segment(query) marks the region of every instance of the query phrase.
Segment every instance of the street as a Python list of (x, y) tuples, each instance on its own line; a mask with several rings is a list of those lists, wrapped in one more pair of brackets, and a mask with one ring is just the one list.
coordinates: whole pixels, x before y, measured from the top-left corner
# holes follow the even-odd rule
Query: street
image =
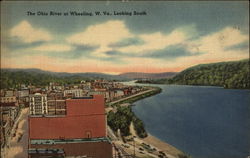
[[(28, 119), (29, 109), (27, 108), (23, 109), (22, 110), (19, 117), (15, 123), (15, 124), (11, 132), (11, 136), (14, 136), (10, 138), (9, 139), (8, 147), (5, 148), (4, 158), (27, 158), (28, 156), (27, 152), (28, 148)], [(12, 135), (16, 132), (15, 136)]]
[(154, 90), (152, 87), (151, 89), (140, 92), (127, 97), (116, 100), (108, 103), (109, 107), (110, 106), (114, 104), (128, 99), (138, 96), (145, 94)]

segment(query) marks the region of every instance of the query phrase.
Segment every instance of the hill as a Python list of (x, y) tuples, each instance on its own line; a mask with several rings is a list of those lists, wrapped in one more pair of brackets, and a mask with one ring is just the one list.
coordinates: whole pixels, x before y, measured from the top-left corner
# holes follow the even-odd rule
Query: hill
[(125, 73), (118, 75), (121, 77), (132, 79), (155, 79), (166, 78), (170, 78), (176, 75), (178, 73), (174, 72), (170, 72), (156, 73), (148, 73), (132, 72), (127, 72), (129, 73)]
[(45, 71), (38, 69), (1, 69), (1, 74), (0, 78), (1, 84), (1, 89), (8, 88), (15, 88), (19, 86), (20, 84), (24, 84), (28, 85), (30, 84), (38, 86), (43, 86), (47, 85), (51, 82), (55, 82), (61, 84), (71, 84), (78, 83), (82, 80), (104, 79), (111, 80), (127, 80), (127, 78), (123, 78), (119, 76), (100, 73), (76, 73), (56, 72)]
[(0, 78), (1, 84), (1, 89), (8, 88), (15, 88), (19, 86), (20, 84), (24, 84), (28, 85), (30, 84), (38, 86), (43, 86), (47, 85), (51, 82), (55, 82), (61, 84), (71, 84), (78, 83), (82, 80), (104, 79), (108, 80), (112, 80), (121, 81), (133, 79), (147, 79), (166, 78), (174, 76), (176, 73), (172, 72), (160, 73), (141, 73), (137, 72), (133, 73), (126, 73), (118, 75), (112, 75), (101, 73), (92, 72), (82, 73), (74, 73), (60, 72), (56, 72), (46, 71), (38, 69), (34, 69), (30, 68), (32, 69), (1, 69), (1, 74)]
[(172, 78), (170, 79), (164, 79), (147, 81), (147, 83), (168, 84), (194, 85), (215, 86), (219, 86), (227, 88), (231, 88), (250, 89), (249, 60), (247, 59), (245, 60), (228, 62), (224, 62), (207, 64), (203, 64), (188, 68), (178, 74)]

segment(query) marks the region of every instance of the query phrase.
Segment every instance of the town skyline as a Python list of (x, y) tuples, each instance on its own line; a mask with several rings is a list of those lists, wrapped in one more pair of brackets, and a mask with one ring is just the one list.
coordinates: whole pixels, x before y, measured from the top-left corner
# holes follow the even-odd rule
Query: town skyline
[[(7, 2), (2, 3), (2, 15), (1, 26), (2, 30), (1, 41), (1, 68), (19, 68), (24, 69), (31, 68), (35, 68), (47, 71), (76, 73), (85, 72), (93, 72), (111, 74), (119, 74), (129, 72), (158, 73), (165, 72), (179, 72), (187, 68), (195, 65), (219, 62), (240, 60), (249, 58), (249, 2), (239, 2), (126, 2), (59, 2), (35, 2), (37, 3), (17, 2), (13, 3)], [(71, 11), (81, 13), (83, 15), (75, 16), (63, 16), (58, 14)], [(147, 15), (129, 15), (135, 11), (145, 13)], [(35, 13), (35, 15), (28, 15), (27, 11)], [(95, 15), (97, 11), (103, 15)], [(53, 11), (53, 16), (48, 15)], [(112, 14), (107, 16), (105, 12)], [(56, 8), (52, 6), (56, 4)]]

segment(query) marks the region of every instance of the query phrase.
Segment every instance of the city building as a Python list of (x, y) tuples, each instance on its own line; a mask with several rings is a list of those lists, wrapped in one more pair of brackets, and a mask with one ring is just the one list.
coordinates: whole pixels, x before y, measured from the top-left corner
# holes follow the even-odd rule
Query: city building
[(123, 89), (124, 94), (125, 96), (133, 94), (132, 93), (132, 87), (127, 87)]
[(61, 92), (57, 92), (51, 91), (52, 92), (48, 93), (47, 98), (48, 111), (48, 115), (65, 115), (66, 113), (66, 102), (63, 95), (65, 95)]
[(13, 90), (8, 90), (6, 91), (5, 92), (5, 97), (11, 97), (15, 96), (15, 91)]
[(119, 89), (116, 89), (115, 92), (115, 98), (119, 98), (123, 96), (124, 96), (124, 91)]
[(69, 96), (76, 97), (83, 97), (83, 90), (81, 89), (71, 89), (69, 90), (64, 90), (64, 95), (65, 97)]
[(0, 103), (15, 103), (16, 105), (17, 101), (17, 100), (15, 96), (11, 96), (7, 97), (0, 97)]
[(23, 97), (29, 97), (29, 89), (21, 89), (23, 90), (19, 90), (18, 93), (18, 97), (22, 98)]
[(16, 104), (10, 103), (6, 103), (2, 104), (1, 102), (0, 109), (0, 127), (1, 131), (0, 136), (0, 141), (1, 147), (2, 147), (6, 145), (6, 141), (7, 139), (10, 135), (11, 130), (18, 115), (18, 112), (19, 108), (14, 105)]
[(78, 157), (107, 158), (112, 158), (112, 145), (107, 136), (106, 128), (107, 128), (106, 122), (106, 118), (104, 106), (104, 99), (103, 95), (96, 95), (92, 96), (72, 99), (66, 99), (66, 115), (55, 115), (51, 116), (37, 115), (30, 115), (28, 120), (29, 124), (29, 158), (40, 157)]
[(64, 100), (49, 100), (47, 101), (48, 111), (48, 115), (65, 115), (66, 113), (66, 101)]
[(5, 95), (5, 91), (2, 89), (0, 89), (0, 97), (4, 97)]
[(29, 89), (25, 88), (22, 89), (17, 92), (17, 94), (18, 102), (20, 106), (30, 107), (29, 106), (29, 96), (30, 92), (29, 94)]
[(83, 90), (87, 91), (91, 90), (91, 83), (89, 82), (85, 82), (81, 84), (81, 86)]
[(47, 94), (46, 94), (37, 93), (33, 94), (29, 96), (30, 100), (29, 106), (30, 108), (30, 114), (33, 115), (44, 115), (48, 114), (47, 98)]

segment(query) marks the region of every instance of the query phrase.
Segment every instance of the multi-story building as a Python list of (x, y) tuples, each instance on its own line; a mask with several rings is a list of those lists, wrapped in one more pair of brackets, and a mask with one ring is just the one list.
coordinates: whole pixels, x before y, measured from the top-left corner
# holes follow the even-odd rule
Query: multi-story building
[(51, 92), (47, 93), (47, 99), (50, 100), (63, 100), (64, 98), (64, 93), (60, 91), (49, 91)]
[(34, 94), (33, 94), (29, 96), (30, 100), (30, 104), (29, 102), (30, 108), (30, 114), (33, 115), (44, 115), (48, 114), (47, 98), (47, 94), (36, 93)]
[(14, 96), (10, 96), (8, 97), (0, 97), (0, 103), (16, 103), (17, 101), (16, 97)]
[(25, 88), (27, 89), (22, 89), (17, 92), (17, 96), (19, 104), (19, 105), (27, 107), (29, 107), (29, 96), (30, 92), (29, 94), (29, 89)]
[(123, 96), (124, 96), (124, 91), (120, 89), (116, 89), (115, 92), (115, 98), (119, 98)]
[(5, 92), (5, 97), (13, 97), (15, 95), (15, 91), (13, 90), (8, 90), (6, 91)]
[(71, 89), (69, 90), (64, 90), (64, 94), (65, 98), (67, 96), (72, 96), (78, 98), (76, 97), (80, 98), (78, 97), (83, 97), (83, 90), (81, 89)]
[(73, 99), (67, 99), (66, 102), (67, 110), (66, 115), (42, 116), (35, 116), (30, 115), (28, 120), (29, 124), (29, 151), (28, 149), (29, 158), (40, 157), (82, 157), (105, 158), (112, 158), (112, 145), (107, 137), (106, 126), (106, 118), (104, 106), (104, 99), (102, 95), (95, 95), (95, 96)]
[(29, 89), (21, 89), (23, 90), (19, 90), (18, 93), (18, 97), (20, 98), (24, 97), (28, 97), (29, 95)]
[(48, 109), (48, 115), (65, 115), (66, 113), (66, 101), (64, 100), (49, 100), (47, 101)]
[(83, 90), (87, 91), (91, 90), (91, 83), (89, 82), (84, 82), (86, 83), (82, 83), (81, 86)]
[(5, 145), (6, 145), (6, 141), (10, 134), (10, 132), (14, 124), (16, 117), (17, 119), (18, 111), (18, 107), (16, 107), (14, 103), (1, 103), (0, 106), (0, 133), (0, 143), (2, 147)]
[(0, 97), (6, 96), (5, 95), (5, 91), (2, 89), (0, 89)]
[(127, 95), (125, 96), (130, 95), (132, 94), (132, 88), (130, 87), (125, 88), (123, 89), (124, 95)]

